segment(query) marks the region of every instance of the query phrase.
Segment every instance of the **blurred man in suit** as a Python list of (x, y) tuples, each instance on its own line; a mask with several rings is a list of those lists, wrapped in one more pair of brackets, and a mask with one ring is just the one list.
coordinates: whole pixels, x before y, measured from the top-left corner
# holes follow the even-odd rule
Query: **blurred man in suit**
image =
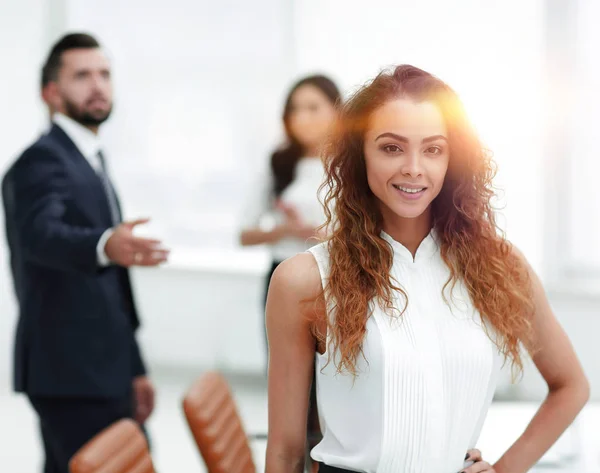
[(118, 197), (108, 175), (98, 130), (112, 111), (112, 90), (110, 64), (96, 40), (85, 33), (64, 36), (52, 49), (42, 72), (43, 96), (53, 114), (51, 129), (20, 155), (1, 181), (12, 274), (20, 312), (16, 335), (14, 369), (15, 390), (26, 394), (39, 417), (46, 458), (45, 473), (68, 473), (68, 463), (73, 454), (96, 433), (121, 418), (133, 417), (142, 425), (151, 414), (154, 403), (154, 389), (147, 376), (135, 335), (139, 323), (128, 271), (132, 265), (155, 266), (166, 261), (168, 253), (158, 241), (134, 236), (134, 227), (148, 220), (122, 222)]

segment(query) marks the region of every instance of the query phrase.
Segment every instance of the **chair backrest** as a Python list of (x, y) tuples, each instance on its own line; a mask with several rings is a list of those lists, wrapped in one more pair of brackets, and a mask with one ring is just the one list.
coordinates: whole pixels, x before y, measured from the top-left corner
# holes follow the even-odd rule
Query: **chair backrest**
[(256, 473), (256, 468), (253, 461), (251, 449), (237, 409), (236, 404), (228, 384), (224, 377), (216, 372), (208, 372), (203, 375), (194, 383), (186, 394), (183, 401), (183, 409), (192, 434), (209, 473)]
[(69, 465), (70, 473), (155, 473), (146, 438), (136, 422), (130, 419), (123, 419), (113, 424), (99, 433), (84, 445), (71, 459)]

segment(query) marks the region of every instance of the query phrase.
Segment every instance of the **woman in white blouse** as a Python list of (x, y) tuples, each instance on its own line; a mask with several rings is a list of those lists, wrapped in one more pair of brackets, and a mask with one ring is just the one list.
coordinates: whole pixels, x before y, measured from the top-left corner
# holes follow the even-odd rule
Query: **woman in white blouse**
[[(493, 165), (469, 123), (457, 95), (439, 79), (411, 65), (384, 72), (360, 90), (344, 105), (326, 158), (328, 223), (333, 224), (330, 239), (282, 263), (273, 274), (267, 305), (267, 324), (271, 356), (269, 368), (269, 432), (266, 473), (302, 472), (309, 385), (316, 361), (317, 401), (323, 438), (310, 454), (320, 465), (319, 472), (408, 473), (526, 473), (572, 422), (589, 397), (589, 385), (569, 341), (551, 311), (540, 282), (525, 259), (498, 231), (491, 206)], [(522, 368), (520, 344), (528, 350), (549, 388), (548, 396), (523, 434), (493, 466), (484, 461), (475, 446), (492, 399), (502, 361), (507, 359), (517, 371)]]
[(283, 123), (286, 135), (286, 142), (272, 154), (267, 172), (261, 175), (250, 196), (243, 215), (240, 241), (243, 246), (268, 244), (273, 262), (266, 276), (264, 296), (264, 302), (272, 273), (282, 261), (304, 251), (319, 242), (318, 228), (326, 218), (317, 193), (325, 177), (320, 151), (334, 119), (340, 95), (338, 88), (332, 80), (322, 75), (304, 77), (293, 85), (287, 97), (283, 112)]
[(268, 244), (272, 255), (272, 266), (266, 278), (265, 297), (272, 272), (284, 260), (306, 250), (318, 242), (317, 228), (326, 220), (318, 195), (318, 190), (324, 179), (324, 168), (320, 156), (321, 148), (333, 121), (340, 96), (340, 92), (332, 80), (322, 75), (304, 77), (294, 85), (288, 94), (283, 111), (283, 122), (286, 134), (286, 143), (274, 152), (269, 163), (269, 169), (254, 188), (244, 212), (240, 240), (243, 246)]
[[(266, 276), (264, 302), (272, 273), (282, 261), (304, 251), (317, 243), (320, 238), (318, 227), (324, 223), (325, 217), (318, 195), (319, 188), (324, 180), (324, 168), (320, 156), (323, 143), (329, 131), (336, 114), (336, 108), (341, 98), (338, 88), (332, 80), (322, 75), (313, 75), (299, 80), (288, 93), (283, 112), (283, 122), (286, 134), (286, 143), (272, 154), (268, 172), (253, 189), (253, 193), (244, 214), (243, 229), (240, 236), (241, 244), (246, 246), (251, 245), (268, 244), (272, 255), (272, 264)], [(313, 401), (309, 416), (309, 434), (311, 438), (319, 437), (318, 421), (315, 406), (315, 393), (313, 384), (311, 397)]]

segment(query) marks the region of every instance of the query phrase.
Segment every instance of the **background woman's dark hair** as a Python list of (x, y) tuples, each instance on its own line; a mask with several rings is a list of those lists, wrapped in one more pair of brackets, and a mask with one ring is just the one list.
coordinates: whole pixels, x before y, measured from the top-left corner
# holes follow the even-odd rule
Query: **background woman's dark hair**
[(304, 78), (298, 81), (292, 88), (288, 94), (285, 104), (283, 115), (283, 119), (287, 140), (286, 144), (273, 153), (271, 157), (271, 168), (274, 179), (274, 185), (273, 192), (275, 196), (279, 196), (294, 179), (296, 166), (305, 151), (299, 142), (292, 134), (290, 129), (289, 122), (292, 110), (292, 99), (295, 92), (301, 87), (305, 85), (310, 85), (315, 87), (322, 91), (333, 104), (337, 104), (341, 97), (339, 90), (334, 82), (326, 76), (320, 75), (312, 75)]

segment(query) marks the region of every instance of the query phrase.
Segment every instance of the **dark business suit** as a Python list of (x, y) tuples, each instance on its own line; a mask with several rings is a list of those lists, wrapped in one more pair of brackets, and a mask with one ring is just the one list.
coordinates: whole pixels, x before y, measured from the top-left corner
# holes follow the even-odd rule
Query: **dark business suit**
[(14, 389), (26, 393), (39, 415), (47, 458), (46, 471), (64, 473), (69, 457), (94, 434), (116, 420), (133, 415), (132, 379), (146, 372), (135, 337), (139, 323), (127, 269), (114, 265), (103, 267), (97, 263), (97, 244), (102, 234), (114, 224), (107, 194), (100, 178), (64, 131), (55, 124), (50, 130), (23, 153), (3, 177), (2, 190), (11, 267), (19, 308), (14, 357)]

